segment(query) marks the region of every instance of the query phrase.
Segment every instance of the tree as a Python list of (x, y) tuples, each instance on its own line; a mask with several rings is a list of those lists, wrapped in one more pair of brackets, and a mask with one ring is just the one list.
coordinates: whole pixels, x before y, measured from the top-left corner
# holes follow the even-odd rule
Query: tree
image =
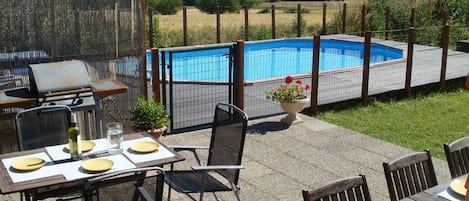
[(196, 0), (195, 2), (195, 6), (201, 10), (201, 11), (209, 13), (216, 13), (217, 7), (218, 5), (219, 7), (221, 12), (226, 12), (224, 11), (233, 12), (237, 12), (246, 5), (249, 9), (250, 8), (257, 5), (262, 2), (264, 1), (262, 0)]
[(177, 13), (178, 10), (182, 7), (183, 3), (183, 1), (181, 0), (148, 0), (148, 6), (159, 13), (163, 15), (168, 15)]

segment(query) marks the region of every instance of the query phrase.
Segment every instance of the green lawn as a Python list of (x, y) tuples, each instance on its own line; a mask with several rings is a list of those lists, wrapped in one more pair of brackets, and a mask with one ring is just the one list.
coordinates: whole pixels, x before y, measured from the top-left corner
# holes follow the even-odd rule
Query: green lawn
[(320, 113), (317, 117), (325, 121), (380, 139), (417, 151), (428, 149), (432, 152), (432, 156), (442, 159), (445, 159), (443, 144), (453, 141), (464, 136), (469, 135), (469, 92), (464, 90), (459, 90), (454, 92), (432, 94), (424, 97), (420, 96), (414, 99), (409, 99), (394, 101), (387, 103), (374, 102), (367, 107), (359, 107), (337, 112), (330, 112)]

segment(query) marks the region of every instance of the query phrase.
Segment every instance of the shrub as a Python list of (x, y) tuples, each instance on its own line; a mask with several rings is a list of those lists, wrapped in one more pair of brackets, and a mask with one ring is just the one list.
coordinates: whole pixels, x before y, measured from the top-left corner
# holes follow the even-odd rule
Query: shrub
[(148, 6), (159, 13), (165, 15), (175, 14), (181, 8), (183, 4), (182, 0), (148, 0)]

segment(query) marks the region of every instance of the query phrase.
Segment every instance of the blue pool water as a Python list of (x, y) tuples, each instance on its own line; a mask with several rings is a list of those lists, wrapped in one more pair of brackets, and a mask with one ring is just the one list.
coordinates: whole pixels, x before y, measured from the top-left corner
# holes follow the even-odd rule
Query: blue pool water
[[(297, 75), (310, 73), (312, 66), (312, 39), (285, 39), (279, 40), (245, 43), (245, 82), (256, 81), (278, 78), (282, 78), (288, 75)], [(210, 82), (219, 81), (226, 81), (228, 78), (229, 48), (223, 48), (219, 49), (213, 49), (172, 53), (172, 58), (173, 80), (190, 81), (206, 81)], [(363, 65), (363, 43), (337, 40), (330, 40), (322, 39), (320, 45), (320, 72), (334, 71)], [(371, 64), (374, 64), (397, 59), (401, 59), (403, 56), (402, 50), (378, 44), (372, 44), (371, 51)], [(151, 71), (151, 56), (149, 52), (147, 55), (148, 62), (147, 69)], [(169, 62), (169, 55), (166, 51), (166, 66)]]

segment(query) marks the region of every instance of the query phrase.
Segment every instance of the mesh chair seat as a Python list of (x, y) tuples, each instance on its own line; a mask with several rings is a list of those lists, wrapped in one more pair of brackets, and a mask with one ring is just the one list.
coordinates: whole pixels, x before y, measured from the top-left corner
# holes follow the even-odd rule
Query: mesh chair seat
[[(205, 186), (203, 190), (205, 192), (229, 191), (233, 189), (218, 180), (207, 172), (199, 171), (193, 172), (195, 171), (173, 171), (171, 172), (167, 172), (165, 176), (167, 180), (168, 185), (177, 191), (185, 193), (197, 193), (202, 191), (202, 186)], [(202, 185), (202, 178), (205, 177), (204, 183)]]

